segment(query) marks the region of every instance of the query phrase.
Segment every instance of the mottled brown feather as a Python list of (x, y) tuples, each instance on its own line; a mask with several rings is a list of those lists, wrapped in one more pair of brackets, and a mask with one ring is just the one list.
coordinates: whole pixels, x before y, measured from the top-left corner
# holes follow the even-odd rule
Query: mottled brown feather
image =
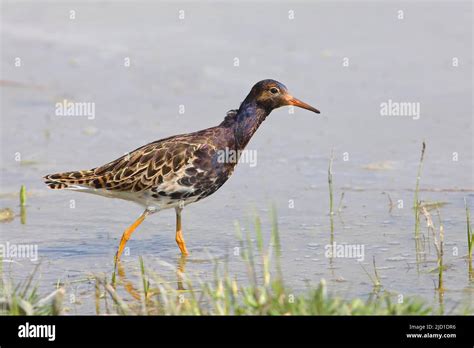
[[(198, 196), (197, 200), (213, 193), (225, 182), (233, 170), (235, 163), (225, 163), (219, 168), (214, 168), (212, 164), (216, 162), (214, 158), (219, 149), (236, 146), (233, 142), (228, 140), (233, 138), (227, 136), (231, 129), (224, 127), (214, 127), (193, 133), (174, 136), (147, 144), (113, 161), (90, 170), (52, 174), (44, 177), (46, 184), (52, 189), (75, 188), (83, 188), (102, 189), (114, 192), (142, 192), (148, 190), (158, 192), (152, 196), (169, 197), (173, 200)], [(224, 123), (236, 115), (231, 110), (228, 114)]]

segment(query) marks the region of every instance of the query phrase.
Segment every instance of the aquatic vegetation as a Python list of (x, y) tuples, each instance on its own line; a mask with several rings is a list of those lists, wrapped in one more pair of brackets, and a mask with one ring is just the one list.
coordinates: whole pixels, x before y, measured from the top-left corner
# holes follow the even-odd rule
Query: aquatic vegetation
[[(241, 256), (246, 265), (248, 278), (243, 286), (223, 265), (224, 270), (216, 263), (213, 281), (199, 282), (199, 286), (183, 273), (181, 276), (187, 289), (174, 287), (172, 283), (163, 280), (154, 272), (145, 268), (144, 261), (140, 259), (141, 286), (137, 283), (135, 289), (141, 288), (140, 292), (141, 296), (132, 296), (128, 301), (120, 296), (117, 289), (104, 278), (97, 278), (99, 286), (103, 288), (112, 300), (114, 307), (105, 310), (126, 315), (159, 315), (163, 314), (180, 315), (368, 315), (372, 314), (391, 315), (422, 315), (432, 313), (432, 309), (423, 302), (416, 299), (406, 299), (403, 304), (392, 300), (392, 295), (384, 293), (374, 299), (364, 300), (360, 299), (346, 300), (328, 295), (326, 283), (324, 279), (315, 287), (310, 287), (303, 294), (294, 294), (284, 282), (282, 274), (276, 269), (272, 269), (270, 262), (273, 257), (278, 260), (277, 251), (279, 244), (278, 230), (274, 224), (272, 228), (271, 241), (268, 246), (264, 246), (260, 217), (255, 217), (255, 243), (251, 242), (250, 234), (242, 235), (240, 225), (236, 222), (236, 229), (242, 250)], [(262, 258), (261, 267), (257, 267), (257, 258)], [(381, 284), (376, 269), (375, 273), (378, 284)]]
[(415, 191), (414, 197), (414, 201), (415, 217), (416, 217), (415, 224), (415, 233), (419, 233), (419, 209), (418, 209), (420, 202), (418, 196), (419, 198), (419, 186), (423, 164), (424, 156), (426, 148), (426, 144), (423, 140), (421, 154), (417, 173)]
[[(65, 293), (65, 289), (61, 286), (42, 298), (38, 293), (38, 289), (37, 284), (33, 285), (34, 278), (37, 273), (38, 267), (24, 282), (14, 285), (11, 280), (4, 279), (3, 269), (0, 269), (0, 315), (58, 315), (62, 313), (62, 304)], [(3, 260), (0, 260), (0, 268)]]
[(435, 246), (437, 254), (437, 259), (438, 281), (438, 285), (437, 289), (443, 292), (443, 273), (444, 267), (443, 263), (444, 249), (444, 228), (442, 224), (441, 225), (441, 220), (439, 210), (437, 210), (439, 219), (438, 235), (436, 235), (435, 226), (433, 222), (432, 217), (429, 211), (426, 207), (422, 205), (421, 208), (421, 213), (425, 218), (428, 230), (432, 233), (433, 238), (433, 242)]
[[(242, 251), (240, 255), (247, 268), (247, 279), (239, 281), (227, 270), (227, 264), (215, 263), (214, 279), (210, 281), (193, 280), (184, 273), (184, 268), (178, 270), (178, 285), (162, 278), (154, 271), (146, 268), (144, 258), (139, 258), (140, 278), (134, 283), (125, 279), (122, 263), (117, 264), (117, 277), (115, 284), (104, 276), (96, 275), (94, 289), (96, 314), (145, 315), (374, 315), (424, 315), (433, 313), (433, 309), (417, 298), (407, 298), (401, 303), (395, 302), (391, 293), (383, 292), (375, 298), (363, 299), (344, 299), (328, 295), (327, 282), (323, 279), (315, 286), (309, 286), (307, 290), (301, 293), (295, 293), (285, 284), (279, 263), (280, 242), (276, 216), (273, 211), (270, 243), (265, 246), (260, 218), (255, 216), (255, 243), (247, 231), (245, 238), (240, 232), (240, 224), (236, 223)], [(64, 313), (65, 309), (61, 307), (64, 290), (61, 286), (41, 300), (36, 286), (30, 286), (37, 271), (28, 278), (27, 284), (14, 287), (1, 283), (0, 290), (0, 302), (8, 304), (1, 307), (0, 314), (5, 315), (29, 314), (46, 315), (54, 315)], [(125, 297), (118, 292), (121, 286), (130, 296)], [(380, 282), (375, 266), (374, 259), (375, 278)], [(257, 258), (261, 258), (261, 263), (257, 262)], [(276, 261), (272, 268), (272, 259)]]
[(470, 222), (470, 214), (469, 209), (467, 205), (466, 198), (465, 201), (466, 217), (467, 231), (468, 251), (468, 258), (471, 259), (472, 259), (472, 255), (474, 240), (474, 236), (472, 232), (472, 228)]
[(371, 281), (373, 285), (374, 292), (378, 292), (382, 286), (382, 284), (380, 280), (380, 278), (377, 271), (375, 259), (375, 256), (373, 256), (373, 262), (374, 274), (373, 278), (372, 276), (365, 268), (362, 264), (360, 264), (363, 269)]
[(13, 220), (15, 215), (12, 209), (8, 208), (2, 208), (4, 209), (0, 209), (0, 222), (8, 222)]
[(329, 163), (328, 172), (328, 176), (329, 196), (329, 212), (331, 216), (334, 215), (333, 206), (333, 178), (332, 167), (334, 158), (333, 151), (331, 151), (330, 159)]
[(22, 206), (22, 207), (26, 205), (26, 189), (25, 185), (22, 185), (20, 189), (20, 206)]
[[(329, 205), (330, 227), (330, 244), (332, 245), (334, 242), (334, 220), (333, 199), (333, 177), (332, 168), (334, 157), (333, 150), (331, 150), (330, 160), (329, 162), (328, 171), (328, 175), (329, 197)], [(332, 256), (329, 261), (332, 262)], [(341, 198), (341, 203), (342, 201), (342, 196)]]
[(472, 227), (470, 221), (470, 213), (469, 208), (468, 208), (466, 199), (464, 199), (465, 206), (466, 212), (467, 235), (468, 253), (468, 270), (469, 278), (471, 281), (474, 277), (474, 275), (472, 265), (472, 258), (474, 239), (474, 235), (472, 231)]
[(421, 176), (423, 165), (424, 156), (426, 148), (425, 140), (422, 143), (422, 147), (420, 159), (418, 167), (414, 197), (414, 202), (413, 207), (415, 214), (415, 250), (416, 254), (417, 266), (417, 270), (421, 261), (421, 255), (424, 249), (421, 238), (420, 233), (420, 205), (421, 203), (419, 199), (419, 188)]
[(26, 193), (26, 189), (25, 185), (22, 185), (20, 189), (20, 214), (21, 224), (26, 224), (26, 198), (27, 194)]

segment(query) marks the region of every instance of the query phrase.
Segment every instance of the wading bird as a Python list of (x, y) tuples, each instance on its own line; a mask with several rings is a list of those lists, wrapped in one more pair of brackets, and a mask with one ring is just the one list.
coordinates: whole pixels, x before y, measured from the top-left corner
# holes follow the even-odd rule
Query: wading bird
[(229, 111), (220, 125), (188, 134), (173, 136), (147, 144), (109, 163), (89, 170), (75, 171), (46, 175), (45, 182), (51, 189), (68, 189), (101, 195), (106, 197), (123, 199), (135, 202), (143, 206), (145, 210), (131, 226), (123, 233), (115, 259), (119, 260), (126, 244), (134, 231), (149, 215), (164, 209), (174, 208), (176, 212), (176, 241), (182, 254), (187, 256), (188, 252), (182, 233), (181, 214), (183, 207), (209, 196), (218, 190), (230, 177), (238, 160), (225, 161), (220, 154), (231, 149), (240, 155), (260, 125), (273, 110), (280, 107), (291, 105), (303, 108), (319, 114), (317, 109), (293, 97), (282, 83), (268, 79), (256, 83), (238, 109)]

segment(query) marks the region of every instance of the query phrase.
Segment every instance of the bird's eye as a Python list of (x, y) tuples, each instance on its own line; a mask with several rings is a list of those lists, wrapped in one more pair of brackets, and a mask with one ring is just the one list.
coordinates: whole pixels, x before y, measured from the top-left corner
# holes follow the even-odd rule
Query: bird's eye
[(271, 93), (273, 94), (277, 94), (279, 91), (276, 87), (272, 87), (270, 90)]

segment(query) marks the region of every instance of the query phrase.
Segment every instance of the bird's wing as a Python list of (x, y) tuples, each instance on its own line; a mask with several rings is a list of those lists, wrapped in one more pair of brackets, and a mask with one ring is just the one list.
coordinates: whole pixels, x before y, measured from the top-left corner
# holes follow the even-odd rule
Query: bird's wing
[(214, 146), (208, 142), (208, 136), (198, 136), (180, 135), (160, 140), (143, 146), (109, 163), (90, 170), (61, 173), (44, 176), (46, 183), (52, 188), (86, 188), (103, 189), (113, 191), (119, 191), (138, 192), (152, 188), (156, 191), (160, 191), (160, 186), (167, 187), (169, 192), (175, 190), (172, 185), (177, 184), (191, 187), (196, 181), (196, 176), (201, 172), (211, 170), (211, 159), (216, 150)]
[(110, 190), (137, 192), (153, 187), (158, 188), (164, 183), (169, 183), (179, 178), (186, 183), (186, 177), (193, 177), (199, 171), (210, 169), (212, 155), (215, 151), (214, 147), (207, 142), (205, 137), (197, 137), (177, 136), (146, 145), (108, 164), (94, 169), (94, 174), (96, 178), (93, 182), (96, 188), (104, 188)]

